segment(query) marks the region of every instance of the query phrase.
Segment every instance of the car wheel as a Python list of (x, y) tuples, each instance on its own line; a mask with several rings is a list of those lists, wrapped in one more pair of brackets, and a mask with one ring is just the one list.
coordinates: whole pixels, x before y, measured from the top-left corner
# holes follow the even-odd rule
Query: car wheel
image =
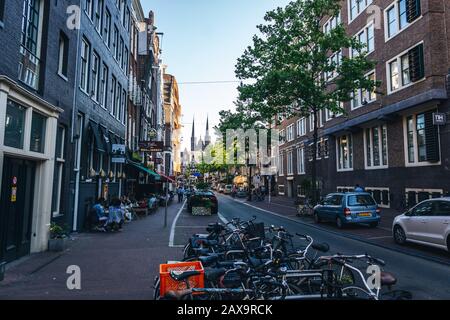
[(320, 222), (321, 224), (321, 219), (316, 211), (314, 214), (314, 219), (315, 223), (319, 224)]
[(376, 228), (379, 224), (379, 222), (373, 222), (369, 224), (370, 228)]
[(339, 229), (343, 229), (344, 228), (344, 224), (341, 218), (337, 217), (336, 220), (336, 224)]
[(406, 236), (404, 231), (402, 227), (398, 226), (395, 226), (394, 229), (394, 240), (397, 244), (401, 244), (401, 245), (405, 243), (406, 241)]

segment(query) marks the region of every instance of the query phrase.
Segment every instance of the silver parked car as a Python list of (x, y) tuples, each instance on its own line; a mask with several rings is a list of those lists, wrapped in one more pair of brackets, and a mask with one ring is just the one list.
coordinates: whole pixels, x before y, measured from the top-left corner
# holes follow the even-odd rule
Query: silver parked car
[(405, 213), (396, 217), (394, 220), (392, 229), (394, 240), (399, 244), (403, 244), (408, 241), (416, 243), (444, 249), (450, 252), (450, 197), (427, 200), (423, 201)]

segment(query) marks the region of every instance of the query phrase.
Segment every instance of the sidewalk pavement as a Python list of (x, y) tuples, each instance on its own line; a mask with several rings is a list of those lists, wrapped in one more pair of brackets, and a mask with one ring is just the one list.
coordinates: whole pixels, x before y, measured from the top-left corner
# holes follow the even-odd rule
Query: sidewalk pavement
[[(91, 233), (73, 234), (67, 250), (61, 253), (45, 252), (28, 256), (8, 265), (4, 281), (0, 282), (0, 299), (93, 299), (97, 300), (136, 299), (153, 299), (153, 282), (159, 271), (159, 264), (171, 260), (181, 259), (182, 255), (180, 248), (169, 248), (169, 238), (172, 222), (181, 208), (181, 204), (175, 203), (168, 207), (168, 225), (164, 229), (164, 208), (160, 208), (157, 212), (151, 215), (126, 224), (122, 232), (110, 233)], [(67, 280), (70, 275), (66, 273), (67, 268), (72, 265), (80, 266), (81, 272), (81, 290), (68, 290), (66, 284)]]

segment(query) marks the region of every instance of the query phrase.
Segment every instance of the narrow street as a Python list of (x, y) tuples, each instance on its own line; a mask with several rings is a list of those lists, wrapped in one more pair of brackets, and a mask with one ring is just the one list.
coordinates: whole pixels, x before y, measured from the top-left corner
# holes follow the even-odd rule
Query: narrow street
[(330, 246), (330, 253), (355, 254), (362, 254), (367, 253), (386, 261), (386, 270), (393, 273), (398, 279), (397, 289), (412, 291), (414, 299), (447, 299), (450, 295), (450, 266), (437, 263), (373, 245), (361, 242), (323, 230), (320, 230), (312, 226), (297, 222), (259, 210), (240, 203), (227, 196), (220, 196), (220, 204), (219, 211), (221, 216), (227, 220), (237, 217), (249, 220), (255, 215), (258, 217), (257, 221), (263, 222), (267, 225), (283, 226), (292, 233), (298, 233), (310, 235), (317, 242), (327, 242)]

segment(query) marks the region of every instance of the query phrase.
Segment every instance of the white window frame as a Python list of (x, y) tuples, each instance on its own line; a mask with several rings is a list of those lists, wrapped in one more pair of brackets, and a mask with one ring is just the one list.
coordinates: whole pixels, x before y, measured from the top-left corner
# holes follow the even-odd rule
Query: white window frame
[[(80, 60), (81, 58), (80, 79), (80, 89), (85, 93), (89, 95), (88, 90), (89, 86), (90, 74), (90, 70), (89, 66), (91, 61), (91, 49), (90, 44), (86, 39), (82, 39), (82, 46)], [(84, 87), (82, 84), (84, 81)], [(84, 78), (83, 75), (83, 70), (84, 72)]]
[(286, 141), (289, 142), (293, 141), (294, 139), (294, 124), (290, 124), (292, 125), (287, 126), (286, 131)]
[[(328, 57), (328, 64), (330, 65), (334, 62), (336, 67), (337, 67), (341, 66), (342, 62), (343, 56), (342, 50), (338, 50), (338, 51), (334, 53)], [(331, 81), (336, 78), (339, 74), (337, 71), (331, 71), (333, 72), (328, 72), (325, 74), (326, 78), (326, 81)]]
[(108, 94), (107, 89), (108, 91), (109, 71), (109, 70), (108, 66), (104, 63), (102, 65), (101, 77), (102, 95), (100, 98), (101, 99), (100, 104), (104, 109), (107, 109)]
[[(431, 162), (427, 161), (419, 162), (418, 157), (417, 133), (417, 115), (423, 112), (419, 112), (417, 113), (404, 116), (403, 120), (404, 140), (405, 167), (415, 167), (430, 166), (434, 166), (441, 165), (441, 160), (438, 162)], [(414, 150), (414, 162), (409, 162), (408, 145), (408, 117), (413, 116), (414, 122), (413, 140)], [(440, 148), (440, 153), (442, 148), (440, 137), (440, 134), (438, 134), (438, 141)], [(442, 155), (440, 155), (440, 159), (442, 159)]]
[[(344, 114), (341, 112), (335, 113), (327, 108), (325, 110), (325, 122), (327, 122), (335, 118), (342, 116)], [(339, 102), (340, 108), (342, 109), (344, 108), (344, 104), (343, 102)]]
[(287, 152), (287, 174), (288, 176), (292, 176), (294, 174), (293, 161), (293, 152), (294, 151), (290, 150), (288, 151)]
[[(442, 189), (432, 189), (410, 188), (405, 188), (405, 200), (407, 200), (406, 195), (410, 192), (414, 192), (416, 193), (416, 197), (415, 201), (417, 205), (419, 202), (419, 193), (430, 193), (428, 194), (437, 193), (442, 193), (440, 194), (444, 195), (444, 190)], [(428, 199), (432, 199), (431, 197)]]
[(308, 116), (309, 122), (309, 131), (312, 132), (314, 131), (315, 118), (314, 113), (311, 113), (309, 117)]
[[(365, 168), (366, 170), (385, 169), (389, 167), (389, 160), (388, 141), (387, 124), (384, 124), (375, 126), (372, 127), (364, 128), (363, 138), (364, 140), (364, 150)], [(379, 132), (379, 139), (378, 143), (380, 164), (376, 166), (374, 165), (373, 130), (374, 128), (378, 128)], [(387, 164), (383, 164), (383, 127), (386, 131), (386, 146), (385, 146), (387, 158)], [(370, 138), (369, 136), (370, 144), (370, 167), (369, 165), (367, 155), (368, 148), (367, 141), (367, 132), (368, 128), (370, 131)]]
[(101, 75), (101, 66), (100, 55), (95, 51), (94, 50), (92, 57), (93, 57), (92, 66), (92, 91), (90, 95), (93, 100), (98, 103), (100, 103), (100, 98), (99, 94)]
[(58, 154), (55, 158), (56, 168), (54, 169), (58, 170), (59, 175), (58, 176), (59, 178), (57, 184), (57, 189), (56, 198), (57, 196), (56, 205), (56, 211), (52, 211), (52, 217), (54, 218), (62, 215), (60, 212), (61, 202), (62, 180), (63, 173), (65, 162), (64, 156), (65, 150), (65, 142), (66, 128), (61, 126), (57, 127), (63, 129), (62, 133), (61, 142), (61, 156), (60, 158)]
[(339, 11), (338, 15), (334, 16), (330, 18), (324, 23), (323, 28), (323, 33), (326, 34), (327, 34), (337, 27), (338, 25), (342, 23), (341, 15), (341, 11)]
[[(356, 14), (353, 18), (351, 9), (352, 7), (352, 0), (348, 0), (348, 22), (349, 24), (355, 20), (358, 16), (362, 14), (369, 5), (374, 1), (370, 0), (355, 0), (358, 6), (358, 9)], [(361, 7), (360, 5), (359, 7), (358, 2), (362, 2), (363, 4)]]
[[(370, 22), (362, 29), (355, 34), (355, 39), (359, 40), (361, 33), (363, 36), (365, 41), (364, 42), (366, 52), (366, 56), (370, 54), (375, 51), (375, 20), (373, 20)], [(373, 36), (372, 40), (373, 46), (371, 50), (367, 50), (369, 49), (369, 41), (368, 36), (369, 32), (368, 32), (371, 27)], [(359, 54), (352, 49), (354, 48), (350, 48), (349, 50), (351, 59), (352, 58), (357, 57)]]
[(284, 154), (282, 153), (279, 154), (278, 167), (279, 170), (278, 175), (280, 176), (284, 176)]
[[(391, 204), (390, 195), (391, 197), (390, 188), (388, 187), (364, 187), (365, 190), (380, 191), (381, 195), (381, 203), (377, 203), (379, 207), (389, 209), (387, 208), (391, 208)], [(387, 191), (388, 193), (388, 197), (389, 205), (384, 204), (383, 201), (383, 191)]]
[[(360, 88), (358, 89), (357, 90), (357, 95), (358, 95), (357, 99), (358, 101), (356, 105), (355, 102), (355, 93), (351, 94), (352, 98), (351, 103), (351, 109), (352, 111), (367, 105), (377, 100), (377, 95), (376, 93), (367, 91)], [(365, 75), (366, 77), (367, 78), (372, 75), (374, 76), (374, 81), (376, 81), (376, 70), (372, 70)], [(368, 102), (363, 104), (363, 100), (364, 101)], [(374, 97), (371, 97), (373, 93)]]
[(285, 129), (281, 129), (279, 132), (280, 141), (279, 145), (284, 145), (282, 144), (286, 143), (286, 131)]
[(296, 152), (297, 158), (297, 174), (299, 175), (303, 175), (306, 173), (305, 170), (305, 148), (303, 147), (299, 147)]
[[(407, 55), (410, 50), (422, 44), (424, 44), (424, 41), (420, 41), (386, 62), (386, 66), (387, 88), (387, 95), (393, 94), (423, 81), (426, 80), (426, 76), (419, 80), (414, 82), (411, 81), (411, 78), (409, 83), (405, 85), (403, 85), (403, 79), (402, 72), (403, 74), (402, 65), (402, 60), (401, 58), (405, 55)], [(392, 62), (397, 61), (399, 73), (398, 72), (400, 87), (397, 89), (392, 90), (392, 80), (390, 66)], [(425, 65), (425, 60), (424, 63)]]
[[(389, 5), (385, 8), (383, 15), (384, 18), (385, 42), (387, 42), (400, 34), (422, 18), (423, 16), (422, 11), (420, 16), (412, 22), (411, 23), (407, 22), (406, 27), (405, 25), (402, 29), (400, 26), (400, 22), (399, 7), (398, 2), (399, 4), (399, 0), (395, 0)], [(394, 8), (396, 20), (397, 26), (396, 24), (397, 30), (396, 34), (390, 35), (389, 36), (388, 15), (388, 11), (393, 8)]]
[[(336, 160), (337, 172), (340, 172), (353, 171), (354, 163), (353, 137), (352, 134), (348, 133), (350, 134), (346, 134), (336, 137)], [(348, 168), (344, 168), (344, 159), (340, 159), (340, 146), (341, 148), (340, 142), (342, 137), (347, 137), (347, 147), (349, 150), (349, 152), (346, 163)], [(351, 137), (351, 142), (349, 141), (350, 139)], [(351, 159), (352, 161), (349, 160)]]
[(303, 117), (299, 119), (298, 119), (296, 124), (297, 126), (297, 137), (301, 137), (306, 135), (306, 119), (307, 118)]
[[(66, 52), (66, 45), (68, 45), (69, 39), (68, 41), (68, 37), (64, 34), (63, 38), (62, 35), (63, 35), (61, 32), (59, 43), (58, 65), (58, 75), (64, 79), (64, 80), (68, 81), (68, 65), (67, 66), (67, 75), (63, 75), (63, 69), (65, 53), (67, 52), (67, 54), (69, 53), (68, 48)], [(70, 64), (69, 63), (68, 56), (67, 58), (67, 64)], [(67, 44), (66, 41), (63, 41), (67, 39)]]

